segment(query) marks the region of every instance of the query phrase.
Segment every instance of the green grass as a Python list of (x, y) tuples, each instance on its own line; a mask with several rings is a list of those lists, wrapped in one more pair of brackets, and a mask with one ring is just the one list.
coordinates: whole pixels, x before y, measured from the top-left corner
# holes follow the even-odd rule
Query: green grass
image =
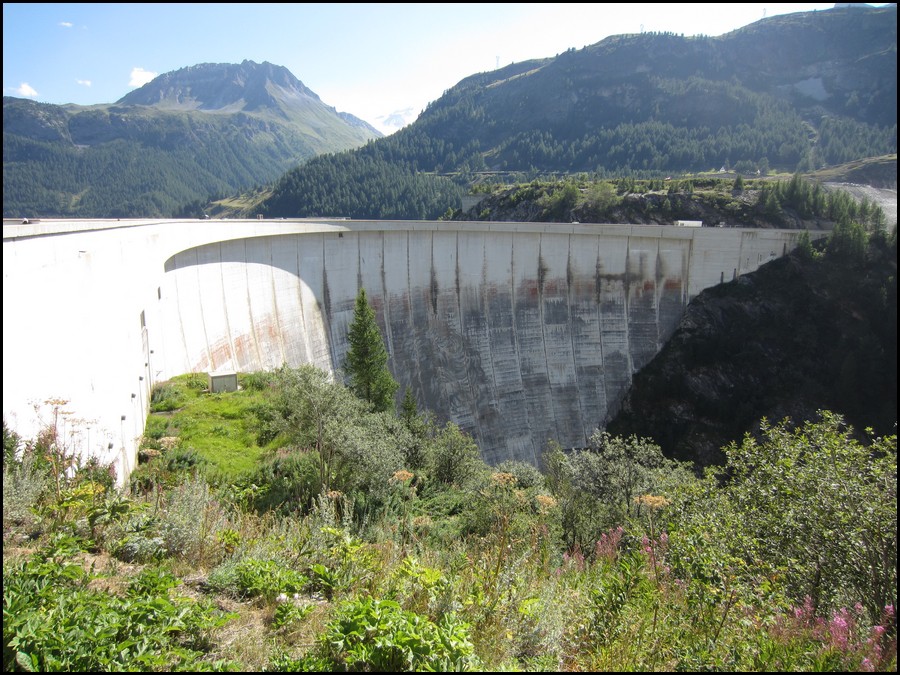
[(208, 462), (208, 471), (227, 479), (234, 478), (255, 468), (264, 451), (256, 442), (253, 408), (264, 401), (264, 393), (257, 389), (241, 388), (237, 391), (211, 394), (205, 390), (206, 378), (204, 374), (185, 374), (159, 384), (153, 390), (165, 391), (163, 410), (151, 412), (147, 419), (145, 437), (156, 442), (165, 437), (178, 437), (177, 447), (185, 450), (193, 449)]

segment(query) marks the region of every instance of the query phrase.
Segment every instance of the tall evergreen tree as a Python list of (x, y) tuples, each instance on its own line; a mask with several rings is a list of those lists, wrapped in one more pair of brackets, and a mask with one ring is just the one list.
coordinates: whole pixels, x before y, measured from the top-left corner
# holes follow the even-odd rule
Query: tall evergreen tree
[(361, 288), (357, 296), (353, 320), (350, 326), (348, 335), (349, 347), (346, 357), (345, 370), (349, 378), (349, 388), (360, 398), (372, 404), (376, 411), (387, 411), (392, 409), (394, 404), (394, 396), (399, 386), (392, 376), (387, 366), (388, 356), (381, 333), (377, 324), (375, 314), (368, 302), (365, 289)]
[(405, 390), (405, 394), (401, 406), (400, 417), (406, 424), (408, 428), (412, 429), (414, 422), (418, 417), (418, 409), (416, 401), (411, 389), (408, 385)]

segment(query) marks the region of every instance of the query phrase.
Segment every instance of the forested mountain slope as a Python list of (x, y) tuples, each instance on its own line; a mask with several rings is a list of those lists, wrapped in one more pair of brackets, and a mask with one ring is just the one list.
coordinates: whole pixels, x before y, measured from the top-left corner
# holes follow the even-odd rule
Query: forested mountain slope
[[(621, 35), (555, 57), (524, 62), (465, 78), (428, 106), (416, 122), (390, 136), (341, 155), (319, 157), (287, 173), (257, 210), (272, 216), (313, 216), (331, 214), (364, 217), (436, 218), (453, 206), (450, 179), (465, 188), (482, 172), (517, 182), (551, 174), (589, 173), (601, 177), (660, 177), (722, 169), (763, 176), (770, 171), (807, 172), (859, 159), (896, 153), (896, 6), (846, 7), (769, 18), (716, 38), (657, 34)], [(445, 195), (423, 215), (421, 191)], [(431, 186), (420, 176), (434, 173)], [(407, 186), (402, 190), (391, 189), (398, 181)]]
[(106, 217), (195, 215), (209, 199), (272, 182), (286, 170), (315, 155), (355, 148), (382, 134), (359, 119), (331, 108), (283, 67), (246, 61), (240, 64), (203, 64), (164, 74), (112, 104), (86, 106), (45, 104), (9, 97), (3, 98), (3, 212), (5, 217)]

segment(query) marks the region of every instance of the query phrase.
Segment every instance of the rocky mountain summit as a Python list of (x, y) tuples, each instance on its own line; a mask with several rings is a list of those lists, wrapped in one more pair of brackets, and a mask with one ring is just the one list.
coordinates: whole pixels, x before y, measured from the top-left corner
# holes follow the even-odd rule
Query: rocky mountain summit
[(4, 150), (4, 216), (118, 217), (139, 215), (145, 217), (172, 216), (192, 211), (189, 205), (207, 201), (211, 195), (224, 196), (276, 180), (286, 170), (317, 155), (356, 148), (383, 135), (361, 119), (330, 107), (285, 68), (271, 64), (245, 61), (240, 64), (202, 64), (163, 74), (112, 104), (57, 106), (9, 97), (3, 98)]
[(155, 106), (163, 109), (240, 110), (251, 111), (277, 107), (281, 102), (305, 100), (320, 101), (319, 97), (285, 68), (266, 62), (259, 64), (246, 60), (240, 64), (219, 64), (207, 63), (184, 68), (161, 75), (139, 88), (129, 93), (117, 101), (117, 105), (136, 105)]

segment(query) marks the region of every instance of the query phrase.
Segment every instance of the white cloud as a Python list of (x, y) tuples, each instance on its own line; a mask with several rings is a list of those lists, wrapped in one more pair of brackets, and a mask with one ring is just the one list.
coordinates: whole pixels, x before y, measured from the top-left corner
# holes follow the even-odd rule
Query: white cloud
[(59, 23), (60, 26), (65, 28), (69, 28), (73, 27), (73, 23), (64, 21)]
[(38, 92), (27, 83), (23, 83), (13, 92), (19, 96), (26, 97), (38, 97)]
[(136, 87), (142, 86), (157, 77), (158, 73), (147, 71), (140, 67), (136, 67), (132, 69), (130, 77), (129, 86)]
[(76, 83), (83, 86), (90, 87), (92, 86), (92, 82), (89, 80), (82, 80), (78, 79), (77, 78)]

